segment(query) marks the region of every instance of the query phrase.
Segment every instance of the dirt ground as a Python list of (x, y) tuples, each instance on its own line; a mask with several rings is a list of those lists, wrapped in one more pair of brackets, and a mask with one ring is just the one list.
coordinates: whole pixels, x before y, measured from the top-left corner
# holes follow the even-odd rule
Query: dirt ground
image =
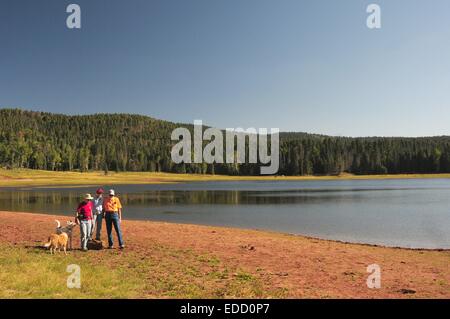
[[(142, 221), (132, 221), (124, 220), (122, 224), (126, 246), (123, 257), (129, 252), (146, 255), (159, 253), (151, 250), (155, 244), (178, 249), (188, 249), (200, 255), (209, 254), (216, 256), (225, 264), (234, 268), (238, 267), (259, 278), (267, 289), (278, 288), (286, 292), (284, 296), (291, 298), (450, 298), (450, 251), (413, 250), (344, 243), (270, 232), (229, 228)], [(9, 244), (22, 248), (41, 245), (55, 229), (54, 219), (58, 219), (64, 224), (68, 217), (26, 213), (2, 212), (0, 226), (0, 243)], [(366, 283), (368, 276), (367, 267), (373, 264), (379, 265), (381, 270), (381, 289), (369, 289)], [(98, 259), (109, 258), (103, 251), (90, 251)], [(79, 247), (79, 232), (77, 228), (74, 235), (74, 247)]]

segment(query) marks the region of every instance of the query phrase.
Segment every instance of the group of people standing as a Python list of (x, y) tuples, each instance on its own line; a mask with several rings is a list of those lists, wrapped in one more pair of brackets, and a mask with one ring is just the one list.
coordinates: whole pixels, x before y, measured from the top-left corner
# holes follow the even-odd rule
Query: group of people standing
[(88, 242), (93, 239), (94, 233), (95, 231), (95, 239), (100, 242), (103, 220), (105, 219), (108, 241), (108, 248), (112, 249), (114, 244), (113, 241), (112, 228), (114, 228), (117, 235), (120, 249), (125, 248), (121, 229), (122, 211), (122, 206), (119, 198), (115, 194), (114, 190), (110, 189), (107, 197), (103, 197), (104, 191), (101, 187), (96, 192), (95, 198), (88, 194), (85, 195), (83, 201), (78, 206), (75, 221), (80, 227), (81, 241), (81, 248), (84, 252), (88, 250)]

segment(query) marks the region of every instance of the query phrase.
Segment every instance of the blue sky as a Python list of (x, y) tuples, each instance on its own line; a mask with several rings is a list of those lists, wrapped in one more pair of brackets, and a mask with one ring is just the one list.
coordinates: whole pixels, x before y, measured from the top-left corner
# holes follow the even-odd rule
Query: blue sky
[[(284, 131), (294, 131), (351, 136), (405, 136), (450, 135), (450, 2), (446, 0), (345, 1), (317, 0), (306, 1), (294, 0), (160, 0), (105, 1), (101, 0), (44, 0), (40, 1), (0, 0), (0, 106), (73, 114), (108, 112), (137, 113), (171, 121), (192, 123), (194, 119), (201, 119), (209, 125), (221, 127), (277, 127)], [(82, 11), (82, 30), (69, 30), (66, 26), (66, 6), (71, 3), (80, 4)], [(380, 4), (382, 12), (382, 29), (372, 31), (366, 27), (366, 6), (371, 3)]]

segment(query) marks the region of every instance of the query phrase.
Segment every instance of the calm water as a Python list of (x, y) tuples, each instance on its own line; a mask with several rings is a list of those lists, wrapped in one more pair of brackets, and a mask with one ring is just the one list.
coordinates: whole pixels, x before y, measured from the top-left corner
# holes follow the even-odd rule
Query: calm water
[[(427, 179), (425, 180), (370, 180), (348, 181), (290, 181), (268, 182), (215, 182), (168, 185), (118, 185), (114, 186), (124, 205), (124, 218), (133, 219), (141, 219), (273, 230), (330, 239), (395, 246), (431, 248), (450, 248), (450, 179)], [(0, 210), (25, 211), (72, 215), (81, 194), (95, 191), (96, 187), (73, 188), (0, 188)]]

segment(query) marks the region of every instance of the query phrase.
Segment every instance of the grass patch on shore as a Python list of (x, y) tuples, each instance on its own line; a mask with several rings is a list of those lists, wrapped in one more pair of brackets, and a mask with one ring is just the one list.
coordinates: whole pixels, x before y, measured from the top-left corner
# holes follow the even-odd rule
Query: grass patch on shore
[[(241, 269), (228, 268), (215, 256), (205, 255), (199, 256), (190, 250), (181, 250), (153, 244), (150, 254), (137, 251), (128, 251), (110, 250), (82, 252), (77, 250), (69, 252), (67, 256), (62, 253), (54, 255), (38, 247), (23, 247), (0, 244), (0, 298), (192, 298), (236, 298), (245, 297), (249, 298), (282, 297), (282, 291), (264, 289), (262, 280)], [(81, 288), (67, 288), (67, 279), (70, 274), (66, 268), (72, 264), (79, 265), (81, 270)]]
[(215, 175), (183, 174), (147, 172), (108, 172), (107, 176), (104, 171), (78, 172), (61, 172), (25, 169), (16, 169), (10, 170), (4, 169), (0, 169), (0, 186), (8, 187), (21, 186), (29, 186), (52, 185), (58, 186), (69, 185), (101, 185), (106, 184), (110, 185), (119, 184), (147, 184), (170, 183), (212, 181), (267, 181), (290, 180), (340, 180), (363, 179), (400, 179), (423, 178), (450, 178), (450, 174), (409, 174), (387, 175), (361, 175), (343, 174), (336, 176), (237, 176)]
[[(33, 248), (21, 248), (2, 245), (0, 249), (0, 298), (126, 298), (134, 298), (141, 285), (135, 276), (123, 276), (121, 269), (111, 270), (108, 266), (93, 262), (87, 255), (70, 253), (65, 257), (63, 253), (52, 256), (46, 251)], [(79, 265), (81, 270), (81, 289), (68, 289), (67, 284), (68, 275), (67, 267), (72, 264)]]

